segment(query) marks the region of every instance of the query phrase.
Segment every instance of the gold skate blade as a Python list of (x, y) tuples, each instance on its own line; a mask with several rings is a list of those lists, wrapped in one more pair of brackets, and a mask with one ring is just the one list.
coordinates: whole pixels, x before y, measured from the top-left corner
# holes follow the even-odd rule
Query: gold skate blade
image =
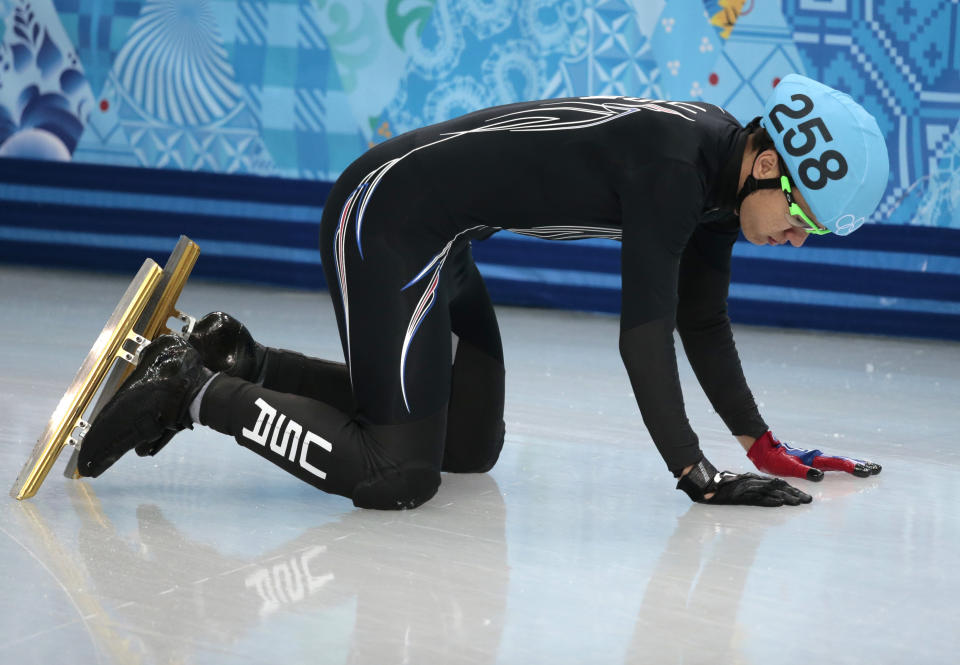
[[(148, 340), (154, 340), (157, 335), (173, 332), (166, 325), (170, 318), (182, 316), (176, 308), (176, 303), (200, 254), (199, 246), (186, 236), (181, 236), (164, 267), (160, 281), (151, 296), (143, 312), (132, 329)], [(90, 412), (88, 420), (92, 423), (105, 405), (113, 396), (132, 371), (135, 365), (126, 363), (117, 363), (109, 373), (98, 398)], [(64, 471), (64, 476), (71, 479), (77, 479), (81, 477), (78, 469), (79, 447), (74, 447)]]
[(152, 340), (156, 335), (175, 332), (166, 326), (170, 318), (182, 316), (176, 308), (176, 303), (195, 265), (200, 253), (199, 246), (186, 236), (181, 236), (163, 269), (164, 274), (162, 288), (155, 304), (151, 301), (147, 311), (153, 313), (145, 325), (141, 334)]
[(162, 271), (154, 261), (147, 259), (127, 289), (50, 418), (45, 430), (36, 444), (30, 457), (22, 469), (10, 493), (12, 497), (21, 500), (34, 496), (76, 428), (86, 424), (81, 418), (114, 361), (119, 355), (127, 353), (122, 347), (130, 337), (134, 324), (141, 315), (162, 276)]

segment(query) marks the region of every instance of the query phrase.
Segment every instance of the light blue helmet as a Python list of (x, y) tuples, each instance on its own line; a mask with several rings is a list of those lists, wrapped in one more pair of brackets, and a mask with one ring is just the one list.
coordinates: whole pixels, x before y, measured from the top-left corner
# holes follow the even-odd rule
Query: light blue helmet
[(771, 137), (793, 180), (802, 193), (818, 222), (837, 235), (847, 235), (857, 229), (876, 209), (887, 186), (889, 175), (889, 157), (883, 136), (874, 118), (848, 95), (799, 74), (790, 74), (782, 79), (766, 102), (761, 123)]

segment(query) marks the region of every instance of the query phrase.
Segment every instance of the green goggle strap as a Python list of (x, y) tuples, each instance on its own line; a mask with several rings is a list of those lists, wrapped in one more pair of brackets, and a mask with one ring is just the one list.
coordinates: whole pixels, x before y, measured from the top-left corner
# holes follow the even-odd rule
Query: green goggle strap
[[(799, 217), (811, 228), (805, 229), (807, 233), (818, 235), (828, 234), (830, 231), (827, 229), (818, 227), (804, 212), (800, 206), (792, 199), (792, 196), (787, 196), (790, 206), (788, 211), (790, 215)], [(788, 176), (782, 174), (780, 178), (782, 190), (788, 195), (792, 194), (792, 190)]]

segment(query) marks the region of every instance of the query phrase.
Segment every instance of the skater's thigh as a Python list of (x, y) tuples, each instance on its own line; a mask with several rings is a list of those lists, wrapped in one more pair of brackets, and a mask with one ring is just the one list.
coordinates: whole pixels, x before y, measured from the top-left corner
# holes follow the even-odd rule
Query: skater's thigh
[(378, 270), (375, 278), (369, 279), (352, 274), (347, 278), (343, 301), (347, 363), (358, 413), (374, 424), (397, 424), (420, 420), (445, 409), (449, 396), (452, 345), (445, 289), (436, 279), (424, 280), (405, 289), (399, 280), (380, 281), (384, 272)]
[(452, 375), (443, 466), (443, 470), (459, 472), (485, 472), (497, 462), (504, 440), (504, 368), (500, 334), (492, 304), (482, 279), (472, 259), (469, 244), (451, 259), (451, 279), (453, 295), (450, 304), (452, 330), (459, 338)]
[(502, 343), (498, 324), (492, 302), (481, 275), (473, 260), (470, 243), (465, 243), (460, 247), (455, 249), (448, 262), (449, 279), (451, 286), (450, 308), (451, 330), (462, 341), (468, 342), (471, 346), (502, 364), (503, 360)]
[[(356, 232), (357, 217), (351, 207), (335, 229), (324, 231), (324, 261), (358, 414), (374, 425), (388, 425), (414, 422), (445, 410), (449, 394), (452, 343), (450, 335), (449, 286), (440, 276), (448, 247), (430, 239), (427, 235), (396, 234), (382, 221), (383, 208), (375, 205), (371, 204), (359, 241)], [(414, 213), (393, 209), (391, 220), (409, 228), (415, 226)]]

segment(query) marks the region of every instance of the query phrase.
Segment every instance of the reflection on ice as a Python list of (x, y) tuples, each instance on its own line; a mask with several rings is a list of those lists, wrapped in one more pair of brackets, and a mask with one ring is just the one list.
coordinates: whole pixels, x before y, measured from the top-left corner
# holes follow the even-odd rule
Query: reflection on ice
[[(281, 625), (293, 615), (313, 617), (316, 634), (306, 639), (311, 643), (340, 642), (352, 662), (430, 662), (443, 653), (442, 662), (460, 662), (465, 644), (471, 648), (470, 662), (495, 662), (503, 623), (508, 576), (504, 535), (504, 503), (493, 478), (483, 475), (470, 478), (471, 491), (480, 497), (485, 522), (481, 538), (467, 530), (453, 530), (445, 513), (398, 515), (370, 530), (372, 513), (358, 510), (306, 530), (282, 545), (245, 558), (224, 554), (212, 545), (187, 538), (155, 505), (143, 504), (136, 509), (136, 534), (121, 533), (106, 513), (91, 484), (80, 482), (68, 484), (68, 494), (77, 527), (76, 549), (59, 538), (41, 510), (28, 502), (12, 508), (41, 564), (57, 578), (85, 619), (96, 653), (112, 662), (128, 662), (135, 657), (158, 663), (195, 661), (197, 644), (205, 650), (231, 651), (262, 625)], [(353, 631), (325, 634), (325, 613), (354, 607)], [(265, 658), (272, 647), (263, 644)], [(432, 550), (448, 560), (430, 556)]]

